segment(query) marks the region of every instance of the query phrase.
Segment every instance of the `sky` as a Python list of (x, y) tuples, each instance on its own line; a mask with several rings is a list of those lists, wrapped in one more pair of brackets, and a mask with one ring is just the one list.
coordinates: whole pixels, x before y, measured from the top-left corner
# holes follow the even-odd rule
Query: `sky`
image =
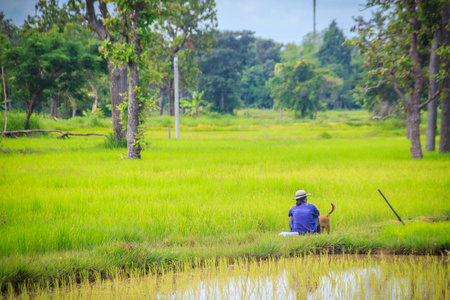
[[(235, 31), (250, 30), (255, 32), (255, 36), (285, 44), (290, 43), (300, 44), (304, 35), (313, 31), (313, 0), (216, 0), (216, 4), (219, 30), (231, 30)], [(345, 36), (351, 36), (350, 29), (355, 23), (351, 17), (361, 15), (367, 18), (372, 14), (369, 10), (362, 10), (365, 0), (316, 0), (316, 29), (318, 33), (327, 28), (332, 20), (336, 20), (338, 26), (342, 29)], [(4, 11), (6, 18), (13, 20), (14, 24), (21, 26), (28, 15), (34, 15), (35, 11), (34, 6), (37, 0), (0, 0), (0, 11)]]

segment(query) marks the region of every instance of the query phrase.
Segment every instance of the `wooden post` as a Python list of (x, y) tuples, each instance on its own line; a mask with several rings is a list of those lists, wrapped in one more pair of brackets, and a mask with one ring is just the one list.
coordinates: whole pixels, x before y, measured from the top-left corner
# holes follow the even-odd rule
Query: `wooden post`
[(2, 69), (3, 85), (4, 94), (5, 108), (5, 124), (4, 129), (5, 133), (7, 131), (8, 117), (7, 99), (6, 89), (5, 78), (4, 72), (4, 68), (2, 65)]
[(404, 225), (405, 225), (405, 224), (401, 218), (394, 209), (386, 198), (383, 194), (379, 188), (378, 190), (379, 192), (384, 199), (387, 203), (391, 209), (397, 217), (400, 222)]
[(175, 135), (176, 139), (179, 139), (179, 100), (178, 73), (178, 59), (176, 56), (174, 59), (174, 86), (175, 84), (174, 90), (175, 96), (174, 94), (175, 102), (174, 100), (175, 110)]

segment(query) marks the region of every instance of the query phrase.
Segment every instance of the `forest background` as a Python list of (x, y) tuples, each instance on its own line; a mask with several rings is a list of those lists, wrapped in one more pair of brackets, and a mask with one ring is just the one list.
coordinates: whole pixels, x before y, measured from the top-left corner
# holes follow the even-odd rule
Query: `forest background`
[[(367, 1), (366, 7), (376, 9), (369, 21), (357, 16), (353, 30), (358, 35), (347, 40), (335, 20), (322, 32), (313, 32), (304, 36), (301, 44), (280, 44), (271, 40), (255, 37), (252, 31), (217, 31), (215, 1), (130, 1), (71, 1), (64, 3), (55, 0), (43, 1), (36, 3), (36, 16), (29, 16), (22, 26), (18, 27), (2, 13), (0, 17), (1, 46), (0, 61), (5, 69), (5, 111), (26, 111), (24, 123), (8, 129), (31, 129), (30, 118), (33, 113), (58, 118), (95, 115), (101, 117), (112, 116), (114, 138), (119, 142), (127, 140), (129, 158), (140, 158), (143, 122), (151, 110), (174, 116), (174, 56), (179, 58), (181, 106), (183, 115), (196, 117), (200, 114), (232, 113), (241, 108), (292, 110), (297, 118), (316, 118), (319, 110), (364, 108), (370, 110), (374, 119), (381, 119), (396, 116), (407, 120), (407, 135), (411, 142), (411, 154), (414, 159), (423, 157), (419, 131), (420, 111), (426, 107), (428, 114), (425, 151), (434, 151), (436, 136), (441, 131), (440, 153), (449, 152), (448, 81), (448, 5), (443, 1)], [(437, 130), (438, 105), (442, 112), (441, 129)]]

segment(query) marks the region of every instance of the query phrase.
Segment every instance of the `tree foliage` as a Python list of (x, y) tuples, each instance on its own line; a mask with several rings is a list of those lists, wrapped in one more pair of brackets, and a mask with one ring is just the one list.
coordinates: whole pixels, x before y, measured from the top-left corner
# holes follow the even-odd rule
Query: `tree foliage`
[(26, 97), (27, 114), (25, 122), (25, 126), (27, 129), (29, 119), (36, 106), (43, 101), (42, 96), (45, 91), (65, 89), (64, 90), (76, 89), (85, 83), (83, 72), (94, 68), (100, 64), (100, 59), (92, 45), (83, 44), (82, 42), (71, 39), (68, 33), (60, 33), (57, 29), (53, 29), (47, 32), (34, 33), (27, 38), (21, 38), (16, 45), (12, 45), (3, 51), (4, 61), (10, 77), (10, 82), (14, 86), (13, 91), (17, 91), (18, 94)]
[(320, 67), (329, 69), (342, 79), (343, 83), (327, 104), (328, 108), (354, 108), (355, 104), (353, 96), (354, 90), (357, 82), (360, 78), (362, 72), (355, 49), (347, 45), (345, 37), (337, 25), (336, 21), (333, 20), (329, 26), (325, 31), (323, 35), (323, 41), (317, 53), (317, 57)]
[(252, 47), (252, 52), (251, 54), (254, 58), (251, 65), (250, 65), (243, 71), (240, 83), (240, 89), (239, 94), (241, 99), (246, 107), (250, 107), (269, 108), (273, 107), (273, 97), (272, 99), (269, 83), (269, 79), (274, 76), (274, 68), (276, 63), (280, 62), (280, 51), (281, 45), (270, 40), (265, 40), (260, 38), (256, 38)]
[[(375, 17), (368, 21), (361, 18), (357, 19), (358, 23), (357, 28), (359, 35), (351, 44), (359, 47), (364, 59), (365, 66), (368, 70), (363, 91), (381, 88), (383, 84), (390, 83), (406, 111), (408, 127), (408, 136), (411, 140), (411, 153), (413, 158), (423, 158), (420, 140), (420, 111), (434, 96), (426, 94), (430, 74), (427, 67), (431, 51), (432, 32), (441, 28), (440, 12), (448, 6), (442, 1), (438, 0), (429, 2), (404, 0), (395, 2), (389, 1), (368, 1), (367, 7), (380, 6), (381, 10)], [(442, 82), (449, 76), (441, 71), (435, 78)], [(441, 50), (448, 48), (447, 44), (442, 44)], [(429, 5), (436, 5), (435, 9), (429, 9)]]
[(217, 25), (217, 20), (214, 0), (198, 0), (190, 1), (178, 0), (166, 2), (167, 12), (160, 18), (156, 27), (157, 31), (158, 37), (151, 46), (153, 55), (148, 57), (154, 67), (160, 71), (163, 77), (163, 89), (169, 91), (169, 114), (174, 116), (174, 97), (173, 93), (174, 73), (174, 67), (173, 65), (174, 57), (178, 57), (179, 65), (180, 85), (186, 89), (196, 89), (196, 78), (200, 73), (195, 58), (199, 51), (208, 52), (215, 40), (213, 30)]
[(345, 38), (341, 30), (339, 29), (335, 20), (333, 20), (324, 34), (323, 38), (323, 42), (317, 54), (318, 59), (322, 67), (332, 64), (338, 64), (348, 68), (350, 67), (351, 58), (350, 53), (351, 53), (351, 49), (345, 45)]
[(7, 39), (11, 39), (17, 34), (19, 30), (17, 26), (13, 23), (11, 19), (7, 19), (4, 13), (5, 12), (0, 11), (0, 35), (4, 35)]
[(216, 31), (215, 35), (218, 43), (212, 48), (210, 54), (203, 53), (199, 58), (199, 67), (202, 73), (198, 80), (199, 90), (204, 91), (206, 100), (211, 104), (210, 108), (215, 111), (225, 112), (229, 113), (241, 105), (239, 94), (239, 84), (246, 66), (252, 63), (254, 58), (251, 54), (251, 46), (254, 41), (253, 33), (249, 31), (235, 32), (230, 31), (220, 32)]
[(320, 108), (321, 110), (323, 101), (327, 99), (327, 93), (342, 85), (342, 81), (332, 71), (325, 69), (317, 69), (313, 63), (303, 58), (291, 63), (280, 63), (275, 66), (275, 76), (270, 81), (272, 89), (272, 95), (276, 102), (277, 106), (292, 109), (297, 117), (305, 117), (309, 115), (312, 119)]
[[(144, 65), (141, 58), (142, 52), (145, 52), (156, 39), (157, 35), (155, 33), (154, 26), (161, 17), (163, 15), (167, 13), (167, 7), (163, 5), (168, 1), (148, 0), (141, 0), (137, 1), (127, 0), (117, 0), (108, 2), (114, 5), (117, 13), (113, 15), (104, 12), (104, 24), (108, 30), (108, 35), (103, 41), (102, 51), (105, 56), (113, 61), (117, 65), (127, 65), (129, 70), (128, 89), (127, 101), (121, 106), (122, 113), (126, 113), (127, 145), (127, 159), (140, 159), (142, 147), (144, 143), (143, 134), (143, 126), (145, 119), (145, 107), (149, 105), (154, 106), (154, 99), (145, 93), (143, 82), (140, 79), (140, 70)], [(152, 76), (151, 78), (158, 78), (158, 76)]]
[[(25, 37), (37, 32), (46, 32), (51, 30), (54, 28), (58, 28), (59, 32), (63, 33), (67, 24), (71, 23), (73, 28), (78, 26), (78, 30), (82, 30), (85, 24), (84, 19), (80, 12), (81, 6), (71, 5), (65, 2), (60, 3), (58, 0), (40, 0), (36, 3), (35, 8), (39, 13), (34, 16), (29, 15), (22, 26), (21, 31)], [(77, 32), (74, 32), (75, 35)]]

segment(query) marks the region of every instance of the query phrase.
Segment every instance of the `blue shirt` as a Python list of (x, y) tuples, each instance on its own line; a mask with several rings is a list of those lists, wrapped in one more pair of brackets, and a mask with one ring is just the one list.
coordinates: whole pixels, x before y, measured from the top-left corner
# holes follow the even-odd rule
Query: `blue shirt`
[(293, 206), (289, 211), (288, 216), (294, 218), (290, 222), (291, 232), (298, 232), (301, 234), (303, 234), (317, 231), (316, 230), (316, 224), (314, 218), (317, 218), (320, 214), (318, 209), (312, 204), (307, 203), (303, 203), (298, 206)]

